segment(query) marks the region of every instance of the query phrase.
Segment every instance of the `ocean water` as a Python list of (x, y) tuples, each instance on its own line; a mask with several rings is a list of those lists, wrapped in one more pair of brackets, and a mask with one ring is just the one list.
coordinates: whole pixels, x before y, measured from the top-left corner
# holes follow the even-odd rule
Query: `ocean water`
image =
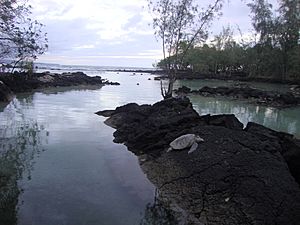
[[(160, 81), (154, 81), (154, 76), (146, 73), (108, 72), (81, 68), (90, 76), (99, 75), (111, 81), (120, 82), (120, 86), (58, 88), (51, 88), (29, 93), (20, 94), (9, 105), (1, 107), (0, 114), (0, 169), (12, 180), (10, 188), (5, 195), (19, 199), (16, 204), (7, 206), (13, 212), (8, 215), (10, 224), (27, 225), (78, 225), (82, 224), (121, 225), (139, 225), (143, 220), (155, 198), (155, 188), (149, 181), (141, 169), (136, 156), (129, 152), (124, 145), (113, 143), (113, 134), (114, 130), (103, 123), (105, 118), (95, 115), (96, 110), (113, 109), (118, 106), (132, 102), (140, 104), (152, 104), (162, 99), (160, 95)], [(300, 107), (280, 110), (268, 107), (250, 105), (242, 101), (232, 101), (224, 99), (190, 96), (191, 100), (195, 109), (202, 115), (207, 114), (234, 113), (245, 124), (249, 121), (258, 122), (274, 129), (293, 133), (300, 138)], [(211, 85), (211, 81), (202, 81), (197, 84), (184, 81), (177, 81), (176, 86), (189, 85), (195, 88), (207, 85)], [(4, 219), (0, 217), (0, 224), (4, 224)], [(219, 82), (214, 81), (214, 86)], [(267, 88), (279, 88), (271, 86)], [(69, 70), (58, 70), (62, 72)]]

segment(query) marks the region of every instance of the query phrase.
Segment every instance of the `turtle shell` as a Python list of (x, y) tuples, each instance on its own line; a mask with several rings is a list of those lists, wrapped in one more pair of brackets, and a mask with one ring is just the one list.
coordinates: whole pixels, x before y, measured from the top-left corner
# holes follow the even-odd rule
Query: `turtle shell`
[(177, 138), (173, 141), (170, 144), (170, 146), (174, 149), (178, 150), (187, 148), (191, 146), (195, 141), (195, 136), (196, 138), (195, 134), (187, 134), (183, 135)]

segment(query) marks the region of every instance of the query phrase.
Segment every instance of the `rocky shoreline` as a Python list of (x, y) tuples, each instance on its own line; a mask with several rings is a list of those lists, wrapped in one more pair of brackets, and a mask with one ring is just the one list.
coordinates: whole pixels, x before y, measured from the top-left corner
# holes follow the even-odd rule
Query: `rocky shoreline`
[(59, 74), (54, 74), (47, 72), (43, 73), (35, 73), (29, 76), (27, 73), (0, 73), (0, 101), (4, 102), (8, 102), (12, 99), (13, 93), (28, 92), (39, 88), (56, 87), (62, 87), (84, 85), (94, 85), (98, 86), (109, 85), (121, 85), (117, 82), (111, 82), (104, 80), (99, 76), (91, 77), (82, 72), (65, 73)]
[(176, 94), (181, 95), (193, 94), (200, 95), (206, 97), (210, 97), (223, 96), (228, 97), (232, 99), (246, 100), (253, 104), (270, 106), (280, 108), (292, 107), (300, 105), (300, 93), (296, 90), (292, 92), (281, 93), (274, 91), (265, 91), (249, 87), (227, 87), (223, 86), (217, 87), (209, 87), (205, 86), (198, 90), (192, 90), (186, 86), (183, 86), (175, 91)]
[[(248, 82), (262, 82), (266, 83), (283, 84), (300, 85), (300, 80), (290, 80), (278, 79), (270, 77), (269, 78), (263, 77), (250, 77), (246, 74), (242, 73), (225, 74), (201, 73), (200, 73), (189, 71), (178, 71), (177, 75), (177, 79), (180, 80), (195, 80), (212, 79), (228, 81), (229, 80), (233, 81)], [(154, 74), (162, 75), (157, 77), (157, 79), (167, 79), (166, 72), (165, 72), (161, 70), (160, 72), (154, 72)]]
[[(109, 117), (104, 123), (116, 129), (114, 133), (114, 142), (125, 144), (129, 150), (138, 156), (141, 167), (151, 181), (158, 189), (159, 197), (177, 216), (179, 224), (231, 225), (250, 224), (266, 224), (270, 225), (281, 224), (300, 225), (300, 141), (289, 134), (272, 130), (255, 123), (248, 123), (245, 129), (234, 115), (200, 116), (193, 108), (188, 98), (178, 98), (161, 101), (153, 105), (138, 105), (134, 103), (119, 107), (114, 110), (104, 110), (96, 114)], [(166, 152), (170, 142), (182, 135), (189, 133), (197, 134), (204, 139), (195, 152), (188, 154), (186, 150)]]

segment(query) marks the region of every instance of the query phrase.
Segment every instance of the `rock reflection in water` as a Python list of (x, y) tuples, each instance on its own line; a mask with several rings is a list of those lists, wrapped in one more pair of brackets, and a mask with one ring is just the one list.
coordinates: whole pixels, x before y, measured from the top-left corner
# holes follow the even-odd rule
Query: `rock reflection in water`
[(212, 114), (212, 115), (219, 114), (234, 114), (245, 126), (249, 122), (255, 122), (263, 125), (269, 128), (279, 131), (287, 132), (293, 134), (297, 137), (300, 137), (300, 123), (298, 119), (299, 115), (299, 108), (276, 109), (271, 107), (261, 106), (257, 106), (249, 104), (245, 104), (245, 102), (241, 101), (232, 101), (220, 98), (216, 98), (196, 96), (190, 96), (191, 100), (193, 104), (194, 109), (201, 115)]
[(153, 224), (160, 225), (176, 225), (180, 223), (176, 217), (176, 213), (173, 211), (171, 209), (167, 202), (165, 202), (160, 198), (158, 190), (156, 188), (156, 192), (155, 197), (153, 203), (151, 203), (147, 204), (144, 215), (144, 217), (140, 223), (140, 225), (155, 225)]
[(0, 204), (0, 225), (7, 225), (16, 224), (17, 220), (16, 214), (17, 212), (18, 196), (22, 190), (18, 186), (18, 180), (25, 176), (30, 180), (30, 174), (34, 163), (34, 159), (43, 149), (41, 148), (42, 144), (47, 138), (49, 134), (42, 125), (39, 124), (30, 118), (26, 118), (24, 113), (21, 112), (22, 108), (18, 100), (14, 100), (10, 105), (8, 105), (0, 115), (1, 120), (0, 127)]
[[(189, 194), (192, 187), (190, 188), (181, 184), (183, 186), (174, 186), (170, 188), (164, 188), (165, 177), (157, 171), (161, 171), (170, 175), (165, 176), (171, 176), (173, 170), (167, 170), (155, 162), (156, 160), (152, 160), (150, 156), (143, 155), (138, 158), (149, 158), (148, 161), (140, 160), (140, 166), (151, 182), (157, 187), (154, 202), (146, 207), (145, 212), (144, 218), (140, 224), (141, 225), (151, 225), (155, 224), (160, 225), (185, 225), (192, 224), (203, 225), (195, 215), (192, 211), (186, 210), (191, 206), (187, 206), (189, 199), (185, 199), (182, 197)], [(166, 165), (169, 169), (170, 165)]]

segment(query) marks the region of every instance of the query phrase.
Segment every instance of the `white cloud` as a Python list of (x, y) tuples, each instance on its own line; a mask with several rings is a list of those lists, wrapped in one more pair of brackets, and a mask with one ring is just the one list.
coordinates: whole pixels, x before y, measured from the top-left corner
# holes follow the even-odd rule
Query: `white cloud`
[[(128, 66), (139, 66), (140, 63), (151, 65), (155, 60), (161, 59), (161, 47), (154, 37), (152, 26), (148, 25), (152, 23), (151, 15), (148, 13), (146, 0), (57, 0), (30, 0), (30, 3), (33, 7), (33, 16), (46, 25), (45, 30), (48, 34), (49, 40), (49, 53), (40, 57), (40, 61), (46, 61), (64, 64), (69, 64), (72, 62), (78, 64), (84, 64), (103, 65), (107, 64), (114, 65), (121, 63)], [(243, 1), (238, 0), (225, 4), (224, 13), (223, 17), (213, 24), (212, 31), (217, 34), (224, 26), (238, 24), (244, 33), (249, 33), (250, 27), (249, 16), (249, 10)]]
[[(44, 56), (40, 57), (40, 61), (48, 60), (54, 62), (57, 55), (57, 63), (64, 63), (77, 56), (76, 63), (81, 58), (88, 57), (92, 54), (104, 53), (105, 57), (112, 59), (117, 58), (135, 59), (138, 57), (145, 59), (141, 52), (147, 51), (147, 48), (160, 48), (154, 37), (152, 28), (147, 25), (151, 22), (151, 17), (147, 14), (147, 10), (142, 10), (146, 3), (146, 0), (88, 0), (84, 1), (80, 0), (30, 0), (33, 7), (33, 15), (47, 27), (45, 28), (49, 38), (49, 54)], [(149, 66), (152, 64), (151, 57), (149, 57)]]

